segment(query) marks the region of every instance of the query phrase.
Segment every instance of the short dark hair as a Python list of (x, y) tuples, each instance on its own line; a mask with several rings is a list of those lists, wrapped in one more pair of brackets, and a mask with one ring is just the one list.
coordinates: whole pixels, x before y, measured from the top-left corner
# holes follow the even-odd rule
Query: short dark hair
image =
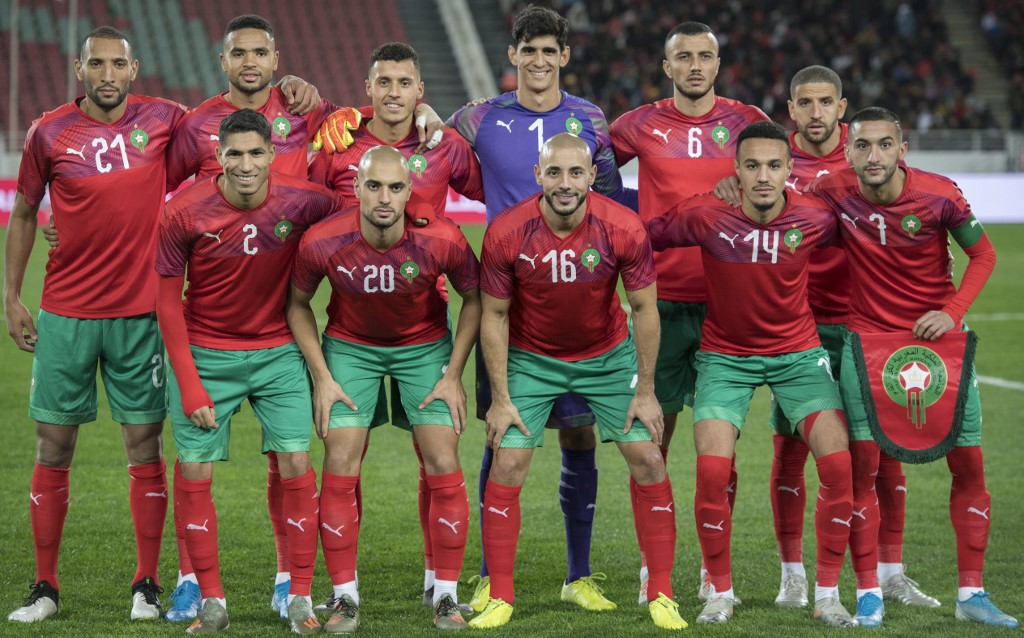
[(93, 38), (97, 39), (118, 40), (122, 40), (126, 42), (128, 46), (128, 56), (129, 60), (133, 60), (132, 51), (132, 47), (127, 35), (123, 32), (111, 26), (100, 26), (87, 33), (82, 41), (80, 49), (80, 59), (84, 64), (85, 60), (85, 46), (89, 39)]
[(274, 38), (273, 30), (269, 22), (261, 16), (253, 14), (238, 15), (230, 21), (225, 29), (223, 37), (225, 39), (233, 32), (244, 29), (255, 29), (265, 31), (271, 40)]
[(851, 127), (861, 122), (878, 121), (887, 121), (893, 123), (898, 131), (902, 132), (902, 125), (899, 117), (895, 112), (883, 107), (874, 106), (867, 107), (857, 112), (850, 120), (849, 125)]
[(781, 125), (772, 121), (759, 121), (751, 124), (744, 128), (740, 133), (736, 142), (736, 152), (738, 157), (741, 144), (748, 139), (765, 139), (781, 141), (786, 147), (788, 157), (789, 151), (789, 141), (786, 129)]
[(271, 141), (271, 130), (270, 125), (265, 116), (251, 109), (246, 108), (234, 112), (223, 118), (219, 126), (218, 135), (220, 144), (224, 145), (228, 137), (234, 134), (253, 132), (259, 134), (262, 140), (269, 145)]
[(568, 21), (554, 10), (545, 6), (531, 4), (517, 16), (512, 27), (512, 46), (517, 47), (520, 43), (529, 41), (537, 37), (554, 36), (561, 51), (568, 47), (569, 35)]
[(691, 36), (699, 35), (704, 33), (711, 34), (717, 40), (717, 38), (709, 25), (700, 22), (691, 21), (681, 23), (668, 32), (665, 38), (666, 45), (670, 39), (676, 35)]
[(417, 72), (421, 71), (418, 56), (414, 48), (408, 44), (400, 42), (389, 42), (379, 46), (373, 50), (370, 56), (370, 70), (377, 61), (390, 61), (399, 62), (411, 60)]
[(833, 70), (827, 67), (819, 65), (813, 65), (802, 69), (793, 76), (790, 86), (790, 97), (794, 96), (798, 87), (805, 84), (816, 83), (825, 83), (830, 84), (835, 88), (838, 97), (842, 98), (842, 82), (838, 74)]

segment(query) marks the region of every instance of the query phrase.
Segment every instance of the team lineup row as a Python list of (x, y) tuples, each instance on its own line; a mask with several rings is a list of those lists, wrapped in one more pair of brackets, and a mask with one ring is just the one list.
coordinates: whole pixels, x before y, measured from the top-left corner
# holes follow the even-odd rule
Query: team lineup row
[[(86, 36), (76, 68), (87, 95), (40, 117), (28, 133), (5, 253), (5, 309), (10, 334), (34, 359), (29, 411), (39, 437), (29, 505), (38, 567), (31, 596), (8, 620), (35, 623), (58, 612), (57, 561), (77, 426), (96, 418), (95, 362), (100, 358), (112, 416), (123, 425), (138, 556), (130, 617), (193, 620), (188, 633), (221, 632), (229, 623), (217, 556), (217, 516), (211, 494), (213, 462), (227, 459), (228, 422), (247, 397), (261, 422), (278, 567), (272, 605), (297, 633), (352, 633), (359, 623), (356, 553), (361, 506), (360, 471), (370, 426), (389, 421), (410, 430), (421, 463), (420, 514), (424, 538), (424, 596), (439, 629), (504, 626), (512, 616), (520, 489), (545, 426), (557, 428), (563, 458), (560, 491), (570, 559), (561, 598), (591, 610), (612, 609), (590, 568), (589, 549), (596, 490), (595, 442), (615, 441), (630, 469), (630, 491), (642, 564), (639, 599), (659, 628), (683, 629), (670, 578), (677, 539), (672, 489), (664, 468), (677, 414), (692, 407), (697, 451), (695, 517), (703, 557), (700, 623), (727, 622), (735, 604), (729, 556), (736, 443), (754, 387), (769, 384), (777, 401), (772, 491), (782, 571), (778, 605), (807, 607), (809, 591), (802, 558), (804, 460), (813, 452), (819, 476), (814, 617), (832, 626), (881, 625), (887, 600), (937, 607), (902, 570), (903, 470), (872, 439), (855, 369), (851, 333), (904, 333), (909, 341), (933, 341), (962, 329), (962, 317), (994, 268), (995, 251), (953, 182), (906, 166), (899, 118), (885, 109), (864, 108), (845, 126), (841, 80), (826, 67), (805, 68), (792, 79), (790, 112), (799, 129), (790, 135), (755, 108), (714, 95), (719, 43), (705, 24), (683, 22), (666, 36), (664, 68), (674, 95), (607, 122), (598, 108), (559, 89), (559, 70), (569, 62), (567, 22), (551, 9), (530, 7), (515, 20), (508, 57), (518, 70), (518, 90), (456, 111), (445, 128), (417, 134), (414, 122), (423, 90), (415, 51), (399, 42), (380, 46), (370, 55), (366, 109), (338, 109), (297, 78), (269, 85), (278, 63), (271, 26), (259, 16), (239, 16), (227, 26), (221, 58), (230, 88), (193, 109), (128, 92), (138, 65), (125, 34), (105, 26)], [(1018, 621), (996, 609), (981, 584), (991, 502), (984, 482), (977, 387), (969, 387), (963, 429), (946, 456), (953, 478), (950, 513), (958, 543), (957, 619), (1016, 627)], [(470, 516), (456, 445), (468, 418), (461, 377), (477, 334), (478, 414), (488, 426), (479, 484), (484, 560), (471, 604), (461, 605), (456, 594)], [(172, 608), (164, 615), (156, 569), (167, 506), (167, 476), (159, 441), (167, 412), (178, 451), (173, 488), (180, 568)], [(40, 203), (48, 186), (56, 229), (37, 322), (19, 300)], [(488, 226), (479, 262), (458, 227), (442, 216), (448, 186), (487, 205)], [(838, 576), (849, 545), (858, 586), (853, 615), (839, 602)], [(334, 590), (314, 608), (310, 591), (318, 541)], [(325, 276), (333, 288), (322, 344), (309, 301)], [(971, 258), (959, 291), (952, 284), (946, 245), (951, 235)], [(309, 459), (310, 421), (326, 447), (320, 490)], [(444, 277), (464, 300), (454, 336), (448, 328)], [(638, 157), (640, 188), (625, 189), (616, 167)], [(621, 276), (632, 312), (631, 330), (614, 287)], [(164, 194), (194, 174), (197, 182), (164, 203)], [(393, 380), (392, 417), (384, 404), (383, 376)], [(308, 143), (323, 148), (308, 163)]]

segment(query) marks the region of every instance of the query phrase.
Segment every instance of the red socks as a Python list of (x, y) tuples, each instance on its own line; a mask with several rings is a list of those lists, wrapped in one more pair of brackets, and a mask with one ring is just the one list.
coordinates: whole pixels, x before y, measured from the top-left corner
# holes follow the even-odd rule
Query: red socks
[(704, 562), (716, 591), (723, 592), (732, 588), (730, 550), (731, 520), (731, 510), (726, 490), (730, 484), (731, 469), (734, 459), (709, 455), (698, 455), (696, 465), (695, 519)]
[(179, 569), (180, 573), (184, 575), (195, 573), (194, 572), (189, 556), (185, 539), (185, 523), (182, 517), (182, 510), (183, 506), (179, 501), (179, 494), (177, 489), (178, 483), (182, 478), (180, 460), (176, 458), (174, 466), (174, 480), (172, 492), (174, 501), (173, 516), (178, 551)]
[(429, 493), (429, 535), (432, 545), (432, 554), (436, 580), (458, 581), (462, 567), (467, 538), (469, 519), (469, 507), (463, 474), (461, 469), (445, 475), (426, 475), (427, 489)]
[[(629, 490), (635, 530), (638, 542), (640, 555), (641, 567), (647, 567), (646, 555), (641, 536), (638, 514), (638, 497), (636, 489), (637, 485), (632, 475), (629, 476)], [(659, 449), (667, 466), (667, 458), (669, 450), (663, 447)]]
[(268, 460), (267, 497), (269, 515), (274, 537), (278, 572), (289, 572), (288, 546), (288, 534), (284, 509), (284, 501), (285, 491), (279, 471), (276, 452), (270, 450), (266, 455)]
[(220, 578), (218, 550), (217, 517), (211, 491), (212, 479), (204, 480), (188, 480), (178, 475), (174, 483), (175, 509), (180, 515), (187, 549), (203, 598), (211, 597), (225, 598)]
[(62, 532), (68, 508), (69, 494), (69, 468), (59, 468), (43, 466), (36, 462), (30, 485), (30, 516), (36, 559), (36, 583), (45, 580), (58, 590), (57, 565)]
[(772, 507), (774, 526), (781, 561), (789, 563), (802, 563), (802, 545), (804, 514), (807, 499), (804, 470), (809, 451), (807, 444), (797, 437), (777, 435), (773, 436), (774, 453), (770, 481), (770, 499)]
[(338, 585), (354, 581), (357, 558), (359, 527), (359, 514), (356, 493), (359, 477), (335, 475), (325, 472), (323, 476), (320, 500), (320, 533), (326, 567), (332, 583)]
[(902, 551), (905, 515), (906, 491), (906, 478), (902, 470), (902, 464), (881, 451), (876, 485), (877, 498), (879, 502), (880, 524), (878, 539), (878, 562), (895, 563), (902, 563)]
[(630, 483), (635, 486), (636, 502), (634, 509), (635, 524), (639, 533), (639, 542), (646, 554), (648, 570), (648, 600), (655, 600), (660, 592), (672, 599), (671, 571), (673, 566), (676, 540), (676, 527), (674, 502), (670, 480), (667, 478), (660, 483), (645, 485)]
[(319, 501), (314, 470), (309, 469), (304, 475), (286, 479), (282, 478), (281, 483), (284, 494), (283, 503), (287, 536), (287, 570), (290, 574), (290, 594), (305, 596), (310, 595), (311, 585), (317, 551), (319, 516)]
[(500, 599), (510, 604), (514, 604), (514, 569), (517, 545), (521, 524), (521, 516), (519, 502), (521, 487), (500, 485), (488, 479), (486, 487), (484, 506), (482, 515), (484, 552), (491, 584), (490, 597)]
[(427, 481), (424, 463), (420, 448), (414, 440), (413, 446), (419, 465), (418, 498), (418, 512), (423, 537), (424, 557), (424, 570), (434, 570), (432, 543), (430, 531), (431, 523), (430, 513), (431, 499), (430, 487)]
[(960, 587), (982, 587), (982, 573), (990, 523), (990, 495), (985, 486), (983, 457), (981, 446), (955, 447), (947, 456), (947, 463), (952, 476), (950, 499), (950, 516), (957, 540), (957, 557)]
[(157, 572), (164, 526), (168, 505), (168, 496), (165, 461), (161, 458), (158, 462), (141, 465), (128, 466), (130, 508), (134, 526), (137, 554), (137, 569), (132, 581), (134, 583), (147, 576), (153, 578), (154, 582), (159, 583)]
[(873, 441), (850, 441), (850, 449), (853, 472), (853, 503), (850, 536), (851, 559), (856, 579), (858, 589), (866, 589), (879, 587), (877, 572), (878, 555), (877, 546), (879, 522), (879, 511), (875, 485), (877, 476), (879, 459), (879, 446)]
[(820, 483), (815, 512), (815, 528), (817, 540), (817, 559), (816, 584), (825, 587), (837, 587), (846, 547), (849, 542), (853, 515), (852, 511), (853, 499), (851, 455), (848, 449), (826, 455), (816, 460), (816, 464)]

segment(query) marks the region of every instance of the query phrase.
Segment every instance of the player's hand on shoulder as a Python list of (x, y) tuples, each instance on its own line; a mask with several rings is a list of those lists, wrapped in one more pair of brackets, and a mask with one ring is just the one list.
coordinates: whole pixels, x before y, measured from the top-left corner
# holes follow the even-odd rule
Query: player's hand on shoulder
[(934, 310), (926, 313), (916, 321), (913, 329), (913, 333), (916, 338), (924, 340), (935, 340), (939, 338), (947, 332), (955, 327), (956, 323), (948, 313), (938, 310)]
[(51, 250), (57, 248), (59, 244), (59, 238), (53, 217), (51, 217), (48, 223), (40, 228), (45, 240), (47, 241)]
[(189, 420), (197, 427), (201, 429), (216, 429), (219, 427), (217, 421), (214, 407), (210, 406), (202, 406), (196, 410), (189, 416)]
[(486, 415), (487, 445), (496, 452), (505, 433), (510, 427), (514, 426), (520, 430), (524, 436), (530, 436), (530, 433), (523, 422), (517, 410), (510, 400), (493, 402)]
[(635, 420), (640, 421), (650, 434), (654, 443), (660, 447), (664, 431), (664, 418), (661, 406), (653, 392), (636, 393), (630, 402), (623, 433), (627, 433), (632, 429)]
[(430, 106), (424, 103), (420, 103), (414, 108), (415, 123), (420, 143), (415, 152), (421, 154), (438, 146), (442, 140), (445, 128), (444, 122)]
[(418, 407), (422, 410), (435, 400), (440, 400), (445, 402), (450, 411), (455, 433), (459, 435), (464, 431), (467, 421), (467, 396), (461, 378), (451, 377), (446, 373), (442, 378), (438, 380), (430, 394), (427, 395)]
[(29, 311), (19, 300), (9, 303), (5, 303), (5, 313), (7, 321), (8, 333), (15, 342), (19, 349), (28, 352), (34, 352), (37, 338), (37, 333)]
[(481, 105), (487, 102), (490, 98), (477, 98), (467, 103), (464, 107), (476, 107)]
[(315, 86), (296, 76), (286, 75), (278, 82), (277, 86), (283, 93), (288, 105), (287, 111), (294, 115), (306, 115), (320, 105), (321, 99), (318, 90)]
[(739, 186), (739, 182), (737, 176), (728, 176), (721, 179), (715, 186), (713, 190), (715, 196), (726, 203), (731, 206), (739, 206), (742, 201), (742, 194)]
[(313, 403), (316, 428), (317, 433), (320, 438), (326, 438), (329, 430), (329, 425), (332, 406), (337, 402), (341, 402), (354, 411), (358, 409), (354, 402), (334, 379), (331, 378), (314, 384), (314, 399)]
[(351, 132), (356, 130), (361, 126), (362, 116), (358, 109), (350, 107), (342, 107), (333, 112), (328, 116), (315, 135), (313, 142), (313, 151), (322, 151), (329, 155), (343, 151), (353, 144), (354, 140)]

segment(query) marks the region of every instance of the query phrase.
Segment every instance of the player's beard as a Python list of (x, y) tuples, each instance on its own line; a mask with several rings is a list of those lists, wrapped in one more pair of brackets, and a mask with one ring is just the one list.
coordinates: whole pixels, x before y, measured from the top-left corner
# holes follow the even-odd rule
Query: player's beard
[(584, 203), (586, 199), (586, 192), (578, 194), (574, 205), (572, 204), (565, 206), (557, 203), (553, 194), (544, 193), (544, 198), (551, 210), (561, 217), (570, 217), (577, 212)]
[(800, 130), (800, 134), (811, 143), (816, 144), (820, 144), (831, 138), (837, 126), (837, 122), (834, 122), (830, 125), (823, 123), (824, 127), (824, 131), (820, 134), (815, 135), (810, 132), (809, 125)]
[(396, 224), (401, 217), (394, 209), (389, 207), (393, 214), (389, 220), (379, 220), (373, 214), (375, 209), (362, 213), (363, 217), (374, 227), (383, 231), (387, 230)]
[(102, 96), (99, 92), (100, 89), (108, 85), (86, 86), (86, 92), (87, 96), (91, 102), (104, 111), (108, 112), (114, 110), (122, 104), (128, 95), (130, 88), (130, 81), (125, 84), (123, 88), (119, 89), (114, 86), (116, 93), (113, 97), (107, 98)]
[(695, 88), (685, 85), (687, 84), (674, 83), (676, 90), (688, 99), (695, 101), (702, 98), (710, 92), (714, 85), (713, 81), (710, 81), (705, 88)]
[(257, 85), (245, 85), (241, 83), (240, 79), (231, 80), (232, 85), (243, 94), (248, 95), (253, 95), (265, 89), (270, 83), (270, 78), (263, 78)]
[[(891, 165), (874, 164), (861, 167), (855, 167), (855, 171), (860, 181), (869, 186), (878, 187), (885, 185), (892, 177), (896, 171), (898, 166), (895, 163)], [(867, 172), (867, 168), (879, 167), (884, 168), (884, 172), (880, 175), (871, 175)]]

